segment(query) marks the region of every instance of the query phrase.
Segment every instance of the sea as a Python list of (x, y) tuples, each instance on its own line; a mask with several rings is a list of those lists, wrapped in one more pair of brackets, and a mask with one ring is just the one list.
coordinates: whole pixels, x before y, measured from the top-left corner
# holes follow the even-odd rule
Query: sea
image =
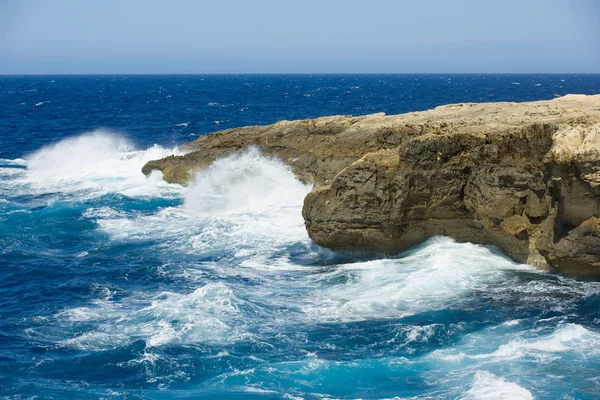
[(140, 171), (145, 162), (181, 152), (179, 145), (220, 129), (337, 114), (404, 113), (459, 102), (526, 101), (549, 99), (570, 93), (600, 94), (600, 75), (202, 75), (0, 76), (0, 398), (19, 399), (600, 399), (600, 283), (545, 273), (506, 258), (497, 248), (437, 237), (396, 256), (333, 252), (314, 245), (306, 234), (301, 213), (303, 198), (312, 188), (296, 179), (287, 166), (251, 148), (218, 160), (185, 187), (164, 182), (157, 171), (147, 178)]

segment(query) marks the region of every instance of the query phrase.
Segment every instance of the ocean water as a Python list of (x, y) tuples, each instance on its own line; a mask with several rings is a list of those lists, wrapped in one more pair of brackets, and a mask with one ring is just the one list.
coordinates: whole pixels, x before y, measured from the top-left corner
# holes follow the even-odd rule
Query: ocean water
[(495, 248), (455, 242), (440, 236), (395, 257), (332, 252), (315, 246), (307, 237), (300, 212), (304, 196), (311, 188), (299, 182), (285, 165), (250, 149), (215, 162), (187, 188), (165, 183), (156, 172), (146, 179), (139, 170), (146, 161), (180, 152), (176, 146), (217, 129), (334, 114), (401, 113), (462, 101), (521, 101), (547, 99), (568, 93), (600, 93), (600, 75), (382, 75), (226, 76), (84, 76), (0, 77), (0, 396), (11, 398), (152, 399), (156, 398), (375, 399), (600, 399), (600, 283), (547, 274), (510, 260)]

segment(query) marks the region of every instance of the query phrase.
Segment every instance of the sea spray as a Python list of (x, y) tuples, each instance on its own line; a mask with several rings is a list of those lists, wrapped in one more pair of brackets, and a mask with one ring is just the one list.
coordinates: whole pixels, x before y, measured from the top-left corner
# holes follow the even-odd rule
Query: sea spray
[(478, 371), (475, 375), (472, 386), (461, 399), (466, 400), (503, 400), (507, 399), (516, 400), (533, 400), (532, 394), (526, 389), (513, 382), (509, 382), (486, 371)]
[[(598, 76), (520, 76), (519, 82), (535, 91), (514, 91), (513, 76), (454, 75), (451, 80), (434, 75), (290, 76), (153, 76), (1, 77), (3, 118), (0, 169), (0, 397), (107, 398), (328, 398), (448, 398), (597, 399), (600, 395), (598, 340), (600, 299), (599, 284), (540, 272), (508, 260), (495, 249), (436, 238), (398, 256), (328, 252), (313, 246), (305, 231), (300, 211), (307, 190), (283, 163), (250, 151), (216, 161), (220, 166), (198, 171), (197, 181), (186, 188), (165, 183), (158, 172), (146, 179), (140, 172), (144, 161), (178, 153), (174, 146), (190, 139), (190, 127), (198, 136), (219, 128), (271, 123), (282, 118), (293, 120), (319, 115), (409, 112), (455, 102), (490, 100), (515, 101), (549, 99), (556, 93), (598, 93)], [(79, 134), (99, 125), (120, 127), (126, 134), (105, 130)], [(232, 107), (211, 107), (207, 102), (214, 102)], [(76, 151), (86, 156), (70, 162)], [(157, 92), (166, 87), (172, 99)], [(175, 125), (190, 121), (188, 128)]]
[[(585, 375), (587, 366), (596, 359), (597, 335), (593, 328), (569, 322), (571, 312), (597, 296), (598, 284), (548, 275), (508, 259), (493, 248), (436, 237), (398, 256), (373, 259), (323, 252), (309, 242), (300, 213), (304, 196), (311, 188), (299, 182), (281, 161), (263, 156), (254, 148), (221, 159), (196, 175), (196, 180), (185, 188), (142, 177), (145, 181), (130, 180), (120, 162), (129, 163), (130, 148), (124, 148), (112, 162), (118, 167), (106, 170), (102, 190), (91, 190), (80, 181), (96, 172), (69, 167), (62, 177), (78, 189), (66, 192), (71, 201), (40, 210), (11, 214), (11, 223), (27, 235), (45, 213), (53, 216), (59, 206), (78, 216), (67, 224), (82, 230), (66, 243), (76, 247), (48, 253), (47, 264), (58, 258), (68, 260), (62, 270), (52, 266), (27, 278), (35, 283), (36, 276), (55, 273), (91, 276), (89, 284), (62, 279), (55, 296), (84, 292), (79, 300), (50, 305), (47, 313), (37, 311), (13, 324), (24, 331), (29, 341), (57, 353), (75, 354), (81, 364), (99, 364), (114, 356), (110, 371), (143, 388), (164, 385), (175, 390), (205, 391), (224, 395), (234, 393), (311, 397), (315, 392), (336, 398), (358, 393), (367, 398), (365, 387), (377, 388), (378, 397), (411, 397), (433, 393), (456, 398), (496, 398), (507, 394), (525, 399), (538, 396), (546, 385), (567, 388), (575, 381), (545, 380), (521, 372), (531, 363), (550, 376), (556, 368), (569, 369), (571, 376)], [(52, 365), (39, 364), (35, 370), (43, 375), (57, 368), (68, 370), (71, 360), (55, 357)], [(114, 197), (125, 189), (110, 179), (111, 175), (144, 195), (128, 198)], [(78, 375), (93, 383), (94, 374), (84, 368)], [(14, 257), (27, 249), (14, 246), (8, 255)], [(145, 157), (134, 150), (136, 170)], [(150, 193), (173, 198), (171, 202), (151, 197)], [(593, 382), (581, 390), (595, 390)], [(97, 269), (109, 261), (112, 268)], [(15, 179), (2, 184), (15, 185)]]
[(44, 193), (52, 192), (71, 193), (80, 199), (111, 193), (120, 193), (130, 196), (165, 196), (179, 192), (175, 185), (168, 185), (156, 174), (148, 179), (140, 173), (142, 167), (147, 161), (180, 153), (177, 148), (170, 150), (162, 148), (156, 145), (144, 150), (138, 150), (129, 140), (115, 132), (107, 130), (97, 130), (74, 137), (65, 139), (57, 143), (45, 147), (25, 157), (26, 175), (13, 183), (16, 190)]

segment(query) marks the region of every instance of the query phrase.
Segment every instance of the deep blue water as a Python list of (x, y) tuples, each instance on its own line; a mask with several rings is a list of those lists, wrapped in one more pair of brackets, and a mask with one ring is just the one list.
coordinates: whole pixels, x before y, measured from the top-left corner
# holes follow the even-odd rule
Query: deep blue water
[(278, 398), (569, 399), (600, 399), (600, 284), (541, 273), (528, 266), (512, 262), (495, 249), (437, 238), (392, 259), (332, 253), (309, 242), (300, 213), (303, 197), (310, 189), (296, 180), (286, 167), (251, 150), (218, 161), (187, 188), (166, 184), (156, 174), (146, 179), (139, 170), (146, 161), (178, 152), (176, 146), (208, 132), (224, 128), (335, 114), (402, 113), (458, 102), (542, 100), (569, 93), (600, 94), (600, 75), (344, 75), (282, 76), (239, 75), (233, 76), (88, 76), (0, 77), (0, 395), (12, 398)]

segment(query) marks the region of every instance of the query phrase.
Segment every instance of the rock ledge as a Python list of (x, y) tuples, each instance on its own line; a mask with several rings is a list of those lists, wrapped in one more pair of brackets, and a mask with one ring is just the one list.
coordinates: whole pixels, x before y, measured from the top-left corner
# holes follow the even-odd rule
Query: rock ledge
[(569, 275), (596, 279), (600, 278), (600, 96), (568, 95), (554, 100), (523, 103), (471, 103), (442, 106), (428, 111), (389, 116), (378, 114), (357, 117), (337, 116), (298, 121), (281, 121), (272, 125), (237, 128), (216, 132), (183, 145), (188, 154), (149, 162), (143, 168), (143, 174), (160, 169), (166, 181), (184, 184), (191, 179), (191, 172), (209, 165), (215, 159), (250, 146), (258, 146), (265, 155), (277, 157), (290, 166), (299, 179), (316, 184), (305, 200), (303, 214), (309, 235), (317, 244), (333, 249), (371, 250), (396, 253), (436, 235), (449, 236), (461, 241), (496, 245), (515, 260)]

